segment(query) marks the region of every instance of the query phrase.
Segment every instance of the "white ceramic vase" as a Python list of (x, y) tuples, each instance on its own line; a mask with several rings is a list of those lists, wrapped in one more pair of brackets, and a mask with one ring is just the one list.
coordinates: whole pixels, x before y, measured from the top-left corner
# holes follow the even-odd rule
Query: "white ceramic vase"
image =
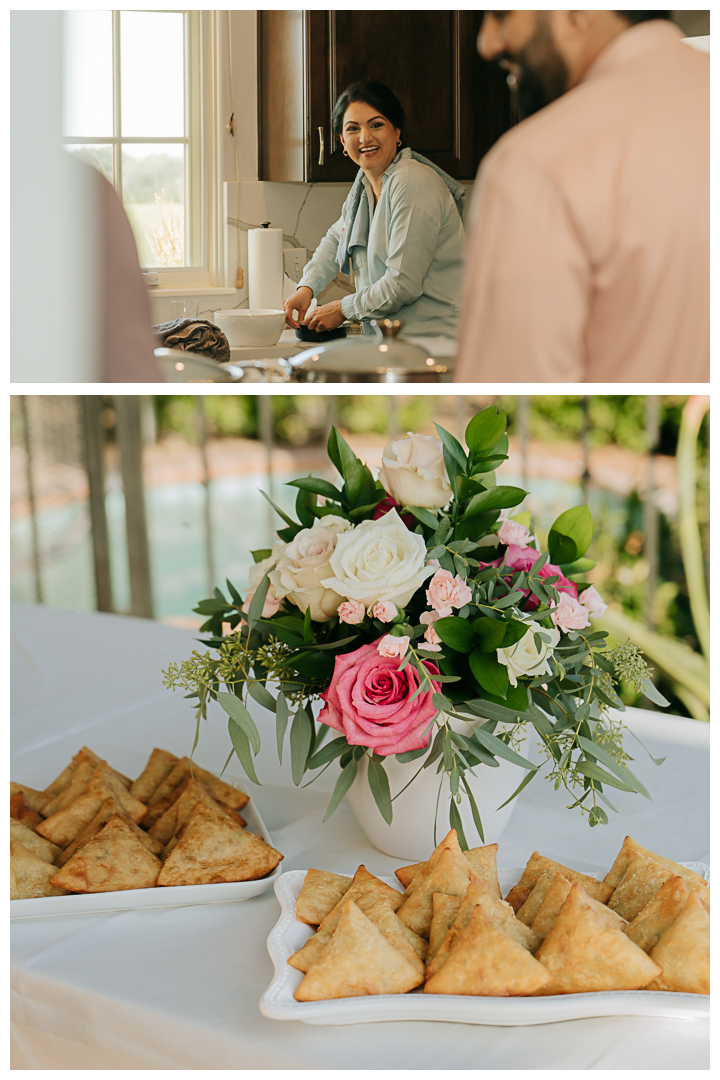
[[(377, 806), (368, 783), (368, 758), (364, 756), (360, 759), (358, 774), (348, 793), (348, 797), (359, 823), (370, 842), (383, 853), (410, 861), (425, 860), (434, 848), (435, 815), (437, 806), (437, 842), (449, 832), (450, 791), (448, 778), (443, 776), (439, 802), (437, 793), (441, 778), (436, 772), (436, 763), (421, 771), (414, 781), (393, 803), (393, 821), (387, 825)], [(466, 838), (470, 847), (498, 841), (515, 808), (516, 800), (498, 810), (518, 786), (526, 773), (525, 769), (501, 758), (497, 769), (483, 765), (475, 767), (475, 777), (466, 771), (465, 776), (477, 804), (484, 831), (484, 841), (475, 828), (468, 797), (461, 788), (462, 801), (459, 808)], [(384, 762), (392, 796), (396, 795), (420, 769), (423, 759), (404, 764), (390, 756)], [(455, 721), (452, 726), (462, 734), (464, 729)], [(466, 733), (470, 733), (470, 726), (465, 726)]]

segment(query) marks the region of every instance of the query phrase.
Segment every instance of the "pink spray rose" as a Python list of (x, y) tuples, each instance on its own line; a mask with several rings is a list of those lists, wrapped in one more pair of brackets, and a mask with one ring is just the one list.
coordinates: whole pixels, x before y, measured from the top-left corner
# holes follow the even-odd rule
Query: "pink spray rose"
[[(333, 678), (328, 690), (321, 696), (326, 703), (318, 718), (319, 723), (324, 723), (344, 734), (349, 744), (366, 746), (383, 756), (405, 752), (430, 745), (429, 727), (437, 711), (432, 702), (433, 692), (440, 689), (440, 684), (433, 682), (431, 691), (420, 693), (411, 701), (420, 681), (416, 669), (408, 664), (399, 672), (400, 658), (380, 656), (376, 643), (370, 643), (349, 654), (336, 657)], [(431, 677), (439, 673), (434, 664), (427, 662), (426, 667)]]
[(406, 655), (410, 640), (409, 636), (395, 636), (387, 633), (379, 642), (377, 646), (379, 654), (384, 657), (396, 657), (400, 659)]
[(590, 586), (580, 594), (580, 602), (587, 610), (590, 616), (599, 618), (603, 616), (607, 610), (607, 606), (594, 586)]
[(511, 519), (506, 519), (503, 522), (497, 534), (500, 542), (507, 545), (512, 545), (523, 546), (527, 545), (532, 537), (528, 528), (524, 525)]
[(551, 611), (551, 620), (558, 629), (565, 632), (582, 629), (590, 625), (588, 610), (581, 604), (579, 600), (565, 592), (560, 592), (558, 604)]
[(390, 623), (398, 616), (398, 610), (395, 604), (391, 601), (379, 601), (373, 606), (371, 614), (374, 618), (383, 623)]
[(453, 578), (451, 572), (444, 569), (439, 569), (432, 578), (426, 593), (428, 604), (434, 608), (440, 617), (451, 616), (453, 607), (460, 608), (472, 600), (472, 591), (465, 581), (459, 575)]
[[(283, 600), (275, 598), (269, 589), (264, 602), (262, 613), (262, 618), (267, 619), (276, 614)], [(248, 593), (245, 601), (242, 607), (242, 612), (246, 614), (249, 612), (250, 605), (254, 595), (254, 590)], [(245, 620), (242, 620), (242, 625), (245, 625)]]
[[(514, 544), (510, 544), (507, 549), (505, 560), (505, 567), (515, 571), (529, 571), (542, 553), (531, 547), (520, 547)], [(552, 584), (559, 593), (565, 592), (577, 599), (577, 586), (566, 577), (555, 564), (546, 563), (537, 574), (541, 579), (557, 575), (557, 580)], [(535, 610), (539, 605), (538, 599), (528, 590), (522, 590), (526, 597), (525, 610), (530, 611)], [(500, 567), (503, 562), (502, 557), (490, 562), (482, 563), (480, 567)]]
[(352, 625), (362, 622), (366, 613), (364, 605), (354, 600), (348, 600), (339, 605), (338, 611), (339, 621)]
[(424, 648), (429, 651), (441, 652), (441, 640), (438, 635), (432, 624), (440, 617), (437, 611), (429, 611), (421, 614), (419, 618), (419, 622), (427, 627), (424, 635), (425, 643)]

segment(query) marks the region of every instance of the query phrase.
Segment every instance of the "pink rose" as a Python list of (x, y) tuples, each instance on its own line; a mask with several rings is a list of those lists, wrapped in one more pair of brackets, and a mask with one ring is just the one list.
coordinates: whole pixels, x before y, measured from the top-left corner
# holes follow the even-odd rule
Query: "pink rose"
[(383, 637), (379, 642), (377, 646), (380, 655), (386, 657), (395, 657), (400, 658), (404, 657), (407, 652), (410, 640), (409, 636), (395, 636), (388, 634)]
[(586, 609), (591, 617), (602, 617), (607, 610), (607, 606), (594, 586), (590, 586), (581, 593), (579, 598), (581, 603)]
[(429, 625), (424, 634), (425, 643), (424, 648), (429, 651), (441, 651), (441, 646), (442, 642), (433, 626)]
[[(262, 613), (262, 618), (269, 618), (277, 612), (283, 600), (275, 598), (271, 593), (271, 589), (269, 589), (264, 602)], [(254, 590), (248, 593), (245, 601), (242, 607), (242, 613), (248, 614), (250, 606), (254, 594)], [(243, 624), (246, 622), (243, 619)]]
[(439, 569), (431, 579), (427, 592), (427, 601), (438, 613), (440, 617), (451, 616), (453, 607), (460, 608), (472, 600), (472, 590), (458, 574), (454, 579), (450, 571)]
[[(511, 543), (507, 549), (504, 562), (506, 567), (515, 571), (529, 571), (542, 553), (531, 547), (521, 547)], [(559, 593), (566, 592), (577, 599), (577, 586), (566, 577), (562, 573), (556, 565), (547, 563), (539, 570), (538, 575), (541, 579), (557, 575), (557, 580), (552, 584)], [(539, 605), (538, 599), (526, 588), (523, 592), (527, 599), (525, 605), (527, 611), (535, 610)], [(503, 562), (502, 557), (490, 562), (480, 564), (480, 569), (487, 567), (500, 567)]]
[(532, 537), (528, 528), (524, 525), (511, 519), (506, 519), (503, 523), (497, 534), (501, 543), (508, 545), (514, 545), (523, 546), (527, 545)]
[(339, 605), (338, 611), (339, 621), (349, 624), (354, 625), (363, 621), (366, 613), (364, 605), (354, 600), (348, 600)]
[(578, 599), (565, 592), (560, 592), (558, 604), (551, 611), (551, 619), (557, 628), (565, 632), (582, 629), (590, 625), (588, 612)]
[(374, 606), (371, 613), (374, 618), (384, 623), (390, 623), (398, 616), (398, 610), (395, 604), (391, 601), (378, 601)]
[[(367, 746), (383, 757), (429, 746), (431, 722), (437, 711), (432, 702), (433, 692), (440, 689), (440, 684), (432, 681), (432, 689), (413, 697), (419, 686), (418, 671), (409, 663), (399, 672), (399, 658), (380, 656), (376, 643), (370, 643), (349, 654), (336, 657), (333, 678), (328, 690), (321, 696), (326, 703), (318, 718), (319, 723), (324, 723), (344, 734), (349, 744)], [(431, 676), (439, 673), (434, 664), (427, 662), (425, 666)]]

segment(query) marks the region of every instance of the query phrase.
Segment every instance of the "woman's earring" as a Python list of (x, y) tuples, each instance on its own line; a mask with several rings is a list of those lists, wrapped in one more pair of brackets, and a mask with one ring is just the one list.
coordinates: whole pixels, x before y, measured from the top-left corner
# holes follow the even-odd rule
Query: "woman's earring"
[(401, 139), (397, 141), (397, 146), (398, 148), (402, 146), (402, 141)]
[(349, 156), (348, 152), (346, 148), (343, 148), (343, 156)]

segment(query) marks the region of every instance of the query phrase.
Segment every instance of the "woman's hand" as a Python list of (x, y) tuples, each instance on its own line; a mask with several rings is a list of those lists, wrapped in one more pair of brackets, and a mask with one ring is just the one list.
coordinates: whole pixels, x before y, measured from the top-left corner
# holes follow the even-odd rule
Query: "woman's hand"
[[(313, 298), (313, 292), (308, 286), (301, 286), (293, 295), (283, 302), (282, 306), (286, 316), (286, 325), (295, 329), (304, 321), (307, 310)], [(298, 322), (293, 317), (293, 312), (296, 309), (298, 313)]]
[(341, 300), (336, 300), (315, 309), (307, 324), (308, 328), (315, 331), (330, 331), (340, 326), (345, 320), (345, 316), (342, 309)]

